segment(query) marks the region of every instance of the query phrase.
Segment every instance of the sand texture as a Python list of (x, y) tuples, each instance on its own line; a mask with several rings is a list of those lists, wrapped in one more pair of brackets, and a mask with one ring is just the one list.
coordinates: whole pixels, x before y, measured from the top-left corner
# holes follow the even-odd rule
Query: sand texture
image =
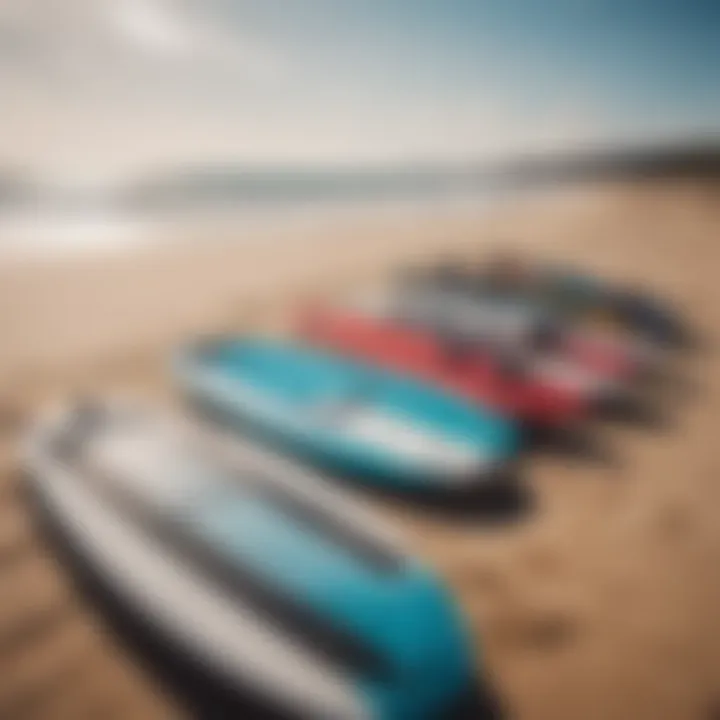
[(289, 309), (319, 295), (332, 295), (379, 280), (399, 264), (457, 251), (479, 257), (487, 247), (510, 243), (541, 258), (578, 262), (616, 279), (642, 282), (675, 302), (706, 338), (703, 351), (673, 361), (669, 378), (655, 393), (661, 422), (654, 427), (595, 422), (592, 434), (601, 450), (593, 459), (544, 451), (526, 459), (523, 473), (532, 504), (520, 517), (504, 522), (373, 497), (370, 501), (406, 531), (411, 546), (433, 563), (454, 589), (482, 654), (482, 664), (515, 717), (530, 720), (689, 720), (716, 717), (720, 709), (720, 445), (720, 363), (713, 347), (720, 324), (720, 186), (688, 182), (593, 187), (505, 204), (490, 212), (362, 225), (358, 223), (289, 242), (222, 243), (134, 251), (118, 257), (0, 268), (0, 379), (2, 391), (0, 461), (0, 718), (156, 718), (180, 714), (151, 684), (117, 640), (111, 638), (41, 543), (18, 487), (15, 461), (18, 433), (26, 417), (49, 396), (69, 390), (124, 386), (160, 398), (169, 397), (162, 365), (171, 344), (196, 333), (258, 328), (282, 329)]

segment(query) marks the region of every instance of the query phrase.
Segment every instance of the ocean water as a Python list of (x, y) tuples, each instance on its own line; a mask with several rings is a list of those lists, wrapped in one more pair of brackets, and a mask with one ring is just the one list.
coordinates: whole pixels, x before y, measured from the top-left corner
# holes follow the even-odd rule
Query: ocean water
[(188, 194), (161, 201), (138, 203), (85, 202), (65, 205), (57, 202), (45, 204), (36, 202), (19, 207), (0, 207), (0, 260), (38, 261), (127, 252), (145, 246), (182, 242), (245, 241), (282, 237), (283, 241), (358, 223), (385, 223), (397, 220), (420, 222), (458, 213), (481, 212), (501, 195), (499, 190), (487, 187), (422, 189), (411, 192), (404, 188), (399, 192), (327, 192), (300, 193), (294, 197), (282, 183), (275, 196), (266, 187), (264, 193), (201, 195)]
[(38, 187), (0, 173), (0, 260), (12, 257), (30, 259), (71, 257), (93, 253), (120, 252), (143, 245), (194, 238), (207, 243), (220, 236), (240, 242), (261, 234), (269, 238), (275, 229), (295, 230), (281, 233), (283, 238), (292, 238), (335, 223), (386, 221), (394, 217), (422, 220), (437, 214), (481, 211), (505, 199), (580, 185), (586, 180), (709, 175), (717, 178), (719, 157), (716, 146), (681, 146), (631, 148), (519, 158), (512, 160), (440, 167), (435, 165), (381, 170), (351, 168), (346, 170), (242, 167), (237, 166), (176, 169), (101, 191)]

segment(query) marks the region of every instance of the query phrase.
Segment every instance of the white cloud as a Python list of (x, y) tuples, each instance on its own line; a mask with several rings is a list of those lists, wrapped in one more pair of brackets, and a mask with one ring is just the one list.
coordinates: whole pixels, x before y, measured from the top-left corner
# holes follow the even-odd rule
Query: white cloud
[(191, 48), (192, 40), (190, 28), (184, 25), (175, 9), (165, 0), (123, 0), (107, 7), (108, 18), (112, 29), (136, 48), (161, 55), (177, 56), (186, 54)]
[(62, 83), (66, 88), (81, 84), (83, 91), (93, 84), (110, 95), (121, 87), (151, 88), (162, 99), (165, 88), (177, 87), (180, 80), (191, 103), (194, 91), (201, 91), (209, 84), (227, 79), (227, 90), (240, 92), (249, 85), (263, 86), (283, 79), (290, 66), (285, 60), (282, 52), (270, 39), (260, 36), (250, 28), (244, 29), (224, 25), (205, 9), (202, 0), (14, 0), (0, 4), (0, 74), (14, 73), (28, 82)]
[(126, 43), (130, 52), (141, 51), (151, 56), (176, 63), (191, 62), (197, 76), (203, 73), (230, 74), (250, 82), (265, 83), (279, 79), (288, 68), (277, 48), (267, 41), (249, 32), (244, 34), (235, 28), (229, 29), (204, 12), (202, 1), (160, 0), (104, 0), (104, 14), (109, 30)]
[[(252, 161), (344, 163), (427, 160), (458, 160), (507, 153), (581, 146), (629, 134), (634, 128), (620, 125), (613, 108), (598, 102), (592, 86), (585, 88), (559, 83), (554, 94), (545, 87), (512, 80), (524, 72), (508, 72), (504, 63), (479, 63), (473, 88), (452, 88), (454, 80), (448, 76), (448, 93), (425, 88), (421, 78), (394, 74), (394, 67), (384, 63), (377, 73), (366, 72), (376, 50), (371, 43), (360, 56), (332, 53), (333, 43), (343, 39), (303, 35), (283, 14), (284, 24), (267, 20), (262, 32), (253, 23), (261, 14), (248, 15), (242, 0), (233, 0), (231, 13), (213, 12), (211, 0), (0, 0), (0, 96), (4, 117), (4, 132), (0, 136), (0, 159), (31, 158), (36, 165), (67, 167), (84, 166), (93, 173), (112, 168), (131, 169), (165, 163), (242, 159)], [(659, 134), (661, 122), (671, 123), (660, 117), (651, 124)], [(311, 48), (310, 42), (328, 42), (328, 48)]]

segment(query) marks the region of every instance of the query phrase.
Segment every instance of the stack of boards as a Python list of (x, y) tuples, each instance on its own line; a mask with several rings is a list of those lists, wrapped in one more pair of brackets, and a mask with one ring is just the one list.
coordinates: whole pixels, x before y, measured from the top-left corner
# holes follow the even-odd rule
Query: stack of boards
[[(527, 426), (571, 424), (617, 398), (671, 346), (670, 316), (639, 301), (610, 302), (611, 293), (586, 281), (573, 291), (582, 300), (559, 307), (549, 291), (530, 296), (515, 283), (512, 293), (483, 277), (437, 271), (401, 284), (395, 302), (378, 309), (325, 308), (303, 316), (294, 340), (253, 337), (223, 338), (184, 346), (172, 359), (170, 372), (197, 419), (180, 419), (136, 402), (94, 398), (53, 409), (39, 419), (26, 441), (24, 464), (29, 486), (49, 523), (111, 597), (164, 645), (223, 688), (279, 717), (398, 720), (450, 718), (470, 707), (470, 718), (495, 717), (462, 617), (438, 576), (402, 550), (389, 529), (329, 478), (340, 476), (409, 495), (424, 489), (452, 493), (501, 484), (523, 445)], [(600, 307), (631, 329), (620, 338), (601, 337), (577, 319)]]

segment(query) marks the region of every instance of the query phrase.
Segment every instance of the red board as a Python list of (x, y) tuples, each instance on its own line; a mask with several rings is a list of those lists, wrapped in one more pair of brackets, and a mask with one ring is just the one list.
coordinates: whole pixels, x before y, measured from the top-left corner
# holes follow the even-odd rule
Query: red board
[(393, 370), (407, 373), (532, 425), (549, 426), (563, 425), (583, 416), (591, 409), (591, 401), (578, 392), (543, 383), (531, 377), (516, 376), (505, 372), (499, 362), (489, 352), (475, 351), (458, 354), (452, 353), (445, 344), (437, 340), (432, 334), (384, 319), (378, 319), (344, 311), (316, 310), (305, 314), (299, 326), (300, 336), (316, 345)]

